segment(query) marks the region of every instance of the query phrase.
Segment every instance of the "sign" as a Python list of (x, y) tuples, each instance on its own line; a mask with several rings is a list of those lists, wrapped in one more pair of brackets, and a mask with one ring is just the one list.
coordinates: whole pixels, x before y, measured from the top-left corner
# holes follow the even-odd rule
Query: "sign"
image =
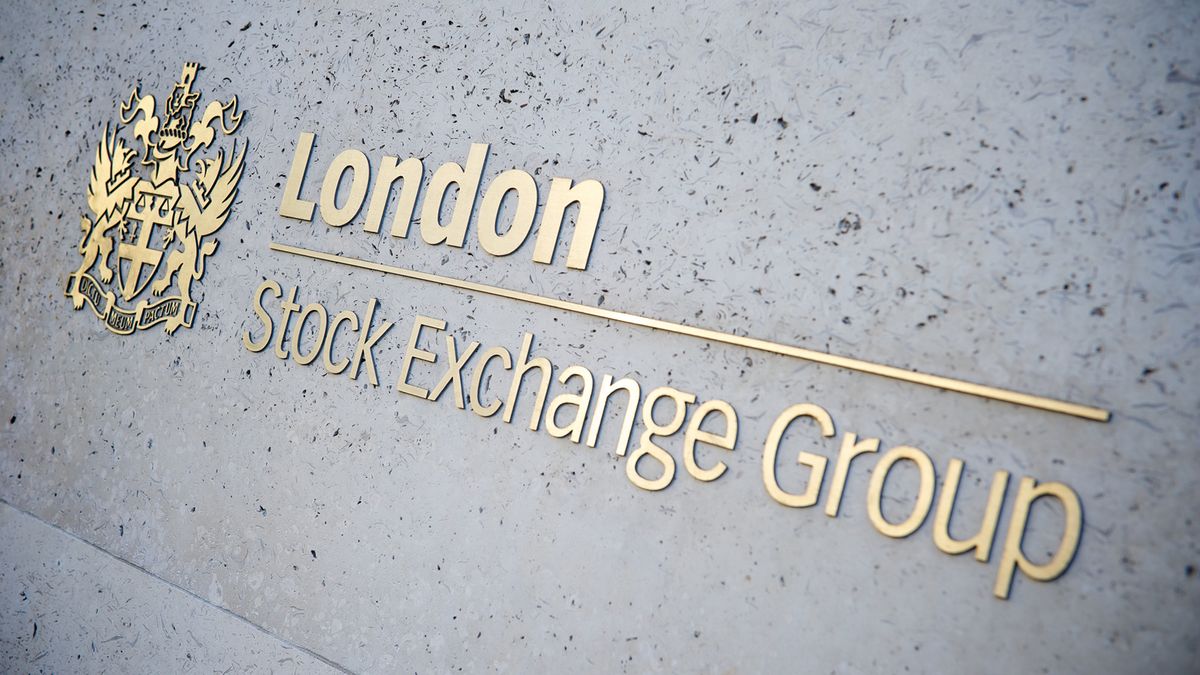
[[(863, 462), (875, 458), (867, 490), (867, 513), (872, 526), (885, 537), (908, 538), (933, 514), (933, 544), (949, 556), (970, 553), (981, 564), (990, 560), (1002, 511), (1010, 508), (1009, 528), (1002, 536), (993, 595), (1008, 598), (1016, 572), (1042, 582), (1065, 574), (1079, 547), (1083, 509), (1078, 494), (1064, 483), (1022, 476), (1011, 496), (1009, 471), (995, 470), (981, 521), (965, 538), (950, 533), (965, 462), (949, 457), (939, 477), (932, 455), (905, 440), (884, 449), (883, 440), (869, 430), (839, 430), (830, 411), (813, 401), (785, 402), (765, 438), (739, 443), (739, 416), (733, 403), (660, 383), (653, 386), (577, 364), (558, 369), (547, 355), (533, 355), (534, 333), (524, 332), (519, 347), (460, 342), (447, 319), (425, 316), (387, 318), (378, 314), (379, 300), (371, 297), (364, 308), (329, 308), (317, 301), (301, 305), (299, 289), (267, 279), (250, 296), (259, 327), (241, 335), (245, 348), (304, 366), (319, 362), (328, 374), (382, 381), (373, 351), (400, 320), (409, 323), (402, 367), (393, 376), (397, 393), (435, 402), (449, 392), (457, 408), (485, 418), (500, 414), (505, 423), (528, 414), (528, 430), (594, 448), (600, 441), (602, 419), (616, 409), (621, 426), (611, 454), (625, 461), (625, 477), (636, 487), (657, 493), (682, 475), (706, 484), (727, 475), (724, 461), (701, 461), (697, 448), (760, 452), (763, 489), (772, 500), (793, 510), (820, 506), (826, 517), (837, 518), (847, 482), (864, 473)], [(91, 216), (82, 217), (81, 265), (69, 278), (67, 293), (77, 310), (87, 303), (113, 333), (126, 334), (164, 322), (167, 334), (193, 324), (196, 305), (190, 291), (218, 246), (214, 236), (229, 218), (244, 165), (246, 144), (203, 156), (219, 135), (232, 136), (243, 120), (236, 101), (210, 103), (195, 123), (197, 64), (188, 63), (162, 109), (135, 88), (121, 109), (120, 124), (103, 130), (86, 194)], [(308, 131), (299, 135), (278, 211), (282, 217), (313, 223), (316, 214), (330, 228), (345, 228), (367, 207), (361, 232), (379, 237), (387, 208), (396, 203), (386, 237), (407, 238), (418, 215), (422, 244), (462, 249), (473, 230), (482, 249), (496, 258), (511, 255), (533, 236), (532, 262), (551, 265), (563, 229), (573, 226), (565, 266), (579, 274), (587, 269), (607, 193), (599, 180), (553, 177), (545, 194), (530, 173), (515, 167), (484, 181), (489, 144), (472, 143), (464, 163), (444, 162), (424, 185), (425, 160), (384, 155), (374, 165), (361, 149), (343, 149), (326, 168), (316, 199), (304, 188), (316, 135)], [(752, 337), (627, 313), (275, 241), (271, 250), (305, 259), (377, 272), (474, 293), (804, 360), (1103, 423), (1111, 417), (1107, 410)], [(1032, 509), (1041, 501), (1057, 503), (1063, 532), (1048, 561), (1034, 562), (1021, 548)], [(902, 462), (917, 468), (920, 486), (906, 516), (894, 521), (883, 515), (883, 496), (891, 471)], [(787, 429), (803, 419), (816, 433), (804, 450), (781, 447)], [(807, 488), (800, 492), (786, 491), (778, 478), (788, 465), (804, 467)], [(529, 377), (536, 387), (532, 404), (517, 399)], [(513, 198), (512, 223), (499, 223), (504, 202)], [(174, 287), (177, 293), (158, 300), (142, 299), (147, 290), (156, 298)], [(442, 218), (452, 189), (449, 219)], [(314, 338), (302, 345), (309, 325)]]

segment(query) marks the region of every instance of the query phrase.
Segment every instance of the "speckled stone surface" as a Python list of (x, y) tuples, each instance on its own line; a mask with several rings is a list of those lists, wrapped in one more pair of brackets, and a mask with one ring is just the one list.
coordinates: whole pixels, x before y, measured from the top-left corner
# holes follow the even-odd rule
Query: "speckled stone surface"
[[(961, 6), (930, 2), (857, 6), (800, 2), (593, 8), (499, 3), (456, 7), (411, 3), (381, 12), (359, 3), (281, 9), (249, 1), (210, 6), (8, 3), (0, 12), (0, 210), (0, 498), (350, 671), (859, 672), (1178, 672), (1197, 669), (1200, 640), (1200, 383), (1200, 219), (1196, 120), (1200, 105), (1200, 8), (1193, 2), (1000, 2)], [(94, 144), (135, 81), (162, 98), (190, 60), (206, 64), (197, 85), (207, 100), (238, 94), (251, 151), (232, 218), (195, 294), (202, 300), (193, 329), (118, 338), (62, 297), (63, 280), (78, 264), (79, 221)], [(936, 551), (930, 521), (907, 540), (882, 537), (866, 519), (867, 469), (852, 473), (840, 517), (774, 503), (761, 485), (762, 440), (781, 409), (808, 400), (827, 407), (841, 430), (925, 449), (941, 473), (952, 456), (967, 462), (961, 518), (975, 523), (993, 470), (1069, 483), (1084, 502), (1084, 537), (1071, 570), (1052, 584), (1018, 578), (1008, 602), (990, 596), (997, 566)], [(442, 317), (459, 340), (518, 349), (523, 331), (536, 333), (535, 352), (552, 360), (730, 401), (743, 425), (725, 477), (707, 485), (681, 474), (658, 494), (632, 487), (609, 439), (594, 449), (526, 429), (524, 406), (512, 424), (401, 394), (394, 387), (413, 315)], [(282, 187), (300, 131), (318, 134), (305, 196), (314, 197), (322, 170), (342, 148), (425, 159), (426, 169), (465, 159), (470, 142), (492, 143), (484, 179), (512, 166), (529, 170), (543, 188), (552, 176), (600, 179), (608, 195), (588, 270), (532, 264), (528, 245), (506, 259), (489, 256), (471, 235), (462, 251), (362, 232), (361, 218), (340, 230), (278, 216)], [(1105, 407), (1113, 421), (1095, 423), (270, 252), (273, 240)], [(395, 326), (377, 348), (379, 388), (243, 348), (241, 334), (257, 327), (250, 296), (264, 277), (300, 287), (299, 300), (363, 312), (372, 297)], [(273, 638), (248, 636), (245, 656), (264, 668), (276, 663)], [(1053, 547), (1054, 512), (1031, 526), (1030, 556)], [(898, 473), (887, 502), (911, 503), (915, 481)], [(53, 573), (6, 543), (0, 562)], [(787, 447), (835, 454), (797, 427)], [(4, 662), (24, 671), (28, 654), (5, 641)], [(54, 658), (68, 664), (78, 641), (63, 636)], [(154, 622), (141, 641), (169, 640)], [(784, 478), (796, 490), (804, 477), (792, 467)], [(441, 369), (417, 370), (427, 388)]]
[(336, 673), (340, 672), (312, 655), (279, 641), (235, 616), (210, 605), (8, 505), (0, 503), (0, 536), (6, 544), (0, 560), (0, 670), (9, 673), (123, 672), (128, 673), (178, 672)]

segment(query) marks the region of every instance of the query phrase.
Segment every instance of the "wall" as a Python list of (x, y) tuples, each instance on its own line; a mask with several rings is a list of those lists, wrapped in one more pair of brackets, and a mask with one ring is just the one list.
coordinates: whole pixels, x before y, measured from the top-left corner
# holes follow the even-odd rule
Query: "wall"
[[(1196, 191), (1200, 13), (1194, 3), (1003, 2), (967, 6), (920, 2), (859, 7), (799, 3), (588, 8), (552, 5), (404, 6), (381, 12), (354, 3), (294, 9), (239, 2), (216, 8), (24, 3), (0, 9), (0, 198), (5, 216), (0, 235), (0, 484), (6, 669), (36, 670), (40, 653), (66, 670), (121, 663), (102, 641), (116, 632), (154, 647), (159, 671), (183, 664), (159, 617), (174, 616), (197, 634), (199, 667), (272, 663), (279, 650), (353, 671), (808, 671), (1165, 672), (1195, 669), (1200, 641), (1197, 502), (1200, 204)], [(238, 94), (249, 152), (237, 202), (201, 283), (195, 326), (167, 336), (158, 328), (119, 338), (62, 296), (65, 276), (74, 269), (94, 145), (135, 82), (161, 99), (191, 60), (205, 64), (197, 84), (205, 101)], [(736, 451), (702, 456), (729, 464), (721, 479), (703, 484), (683, 472), (661, 493), (634, 488), (610, 437), (594, 449), (511, 423), (402, 394), (395, 385), (414, 315), (443, 318), (459, 341), (517, 349), (526, 330), (557, 369), (571, 364), (730, 401), (742, 422)], [(978, 524), (993, 471), (1014, 474), (996, 545), (1003, 542), (1019, 477), (1066, 483), (1081, 496), (1084, 536), (1069, 572), (1049, 584), (1018, 576), (1008, 601), (992, 597), (999, 562), (943, 555), (931, 543), (932, 517), (908, 539), (882, 537), (867, 519), (868, 462), (851, 474), (840, 516), (778, 505), (762, 487), (762, 442), (780, 410), (808, 400), (829, 409), (837, 429), (927, 451), (941, 478), (951, 457), (967, 463), (957, 520)], [(513, 166), (530, 171), (543, 189), (552, 175), (601, 180), (607, 199), (587, 271), (531, 263), (530, 246), (496, 259), (471, 235), (462, 250), (362, 232), (361, 218), (341, 229), (279, 217), (283, 186), (300, 131), (317, 133), (307, 197), (340, 149), (425, 158), (427, 175), (444, 161), (464, 162), (470, 142), (492, 144), (485, 178)], [(1102, 424), (270, 251), (273, 241), (1100, 406), (1114, 413)], [(376, 350), (380, 387), (245, 349), (242, 334), (258, 329), (251, 295), (265, 278), (300, 288), (299, 300), (363, 312), (372, 297), (394, 326)], [(834, 457), (838, 446), (799, 421), (786, 436), (778, 469), (789, 489), (804, 488), (799, 449)], [(1026, 552), (1042, 561), (1056, 545), (1062, 514), (1047, 506), (1030, 523)], [(913, 499), (917, 474), (902, 466), (886, 492), (885, 512), (898, 519)], [(100, 584), (118, 585), (137, 602), (120, 607), (72, 600)], [(70, 589), (21, 605), (10, 596), (50, 582)], [(38, 618), (86, 607), (73, 624)]]

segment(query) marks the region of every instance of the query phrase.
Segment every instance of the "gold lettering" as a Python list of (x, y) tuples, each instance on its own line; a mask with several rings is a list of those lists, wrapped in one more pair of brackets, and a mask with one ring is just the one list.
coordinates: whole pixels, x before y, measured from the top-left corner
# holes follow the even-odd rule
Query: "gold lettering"
[(605, 373), (598, 391), (596, 405), (592, 412), (592, 419), (587, 440), (587, 446), (595, 448), (610, 396), (618, 391), (625, 391), (628, 395), (626, 411), (622, 423), (622, 430), (617, 442), (616, 451), (616, 456), (625, 456), (634, 422), (636, 412), (640, 399), (640, 385), (631, 378), (622, 378), (614, 382), (611, 375)]
[(540, 224), (533, 257), (537, 263), (551, 264), (562, 224), (566, 219), (566, 210), (573, 204), (580, 204), (574, 230), (568, 253), (567, 267), (582, 270), (587, 266), (604, 199), (604, 188), (598, 181), (589, 179), (574, 185), (570, 178), (553, 178)]
[[(578, 443), (582, 434), (586, 419), (587, 407), (590, 402), (594, 383), (594, 377), (590, 370), (582, 366), (574, 365), (565, 369), (559, 376), (558, 381), (565, 385), (572, 378), (579, 378), (583, 384), (582, 389), (578, 394), (567, 393), (561, 394), (552, 399), (546, 413), (545, 419), (547, 432), (553, 437), (559, 438), (569, 435), (572, 442)], [(557, 413), (560, 408), (568, 405), (575, 406), (576, 414), (570, 423), (564, 427), (558, 426), (556, 418)]]
[(843, 435), (843, 441), (836, 464), (829, 495), (825, 508), (825, 513), (831, 517), (836, 517), (839, 511), (851, 462), (858, 455), (878, 452), (880, 441), (876, 438), (870, 438), (858, 442), (856, 434), (848, 432)]
[[(355, 149), (346, 149), (337, 155), (326, 172), (320, 195), (320, 210), (322, 218), (329, 226), (340, 227), (352, 221), (359, 211), (366, 195), (370, 179), (370, 167), (368, 158), (362, 151)], [(345, 171), (350, 171), (350, 188), (345, 202), (341, 207), (337, 206), (337, 192)]]
[(330, 325), (323, 352), (324, 365), (327, 371), (332, 374), (340, 374), (349, 366), (350, 358), (344, 358), (337, 362), (332, 361), (332, 350), (340, 324), (347, 322), (351, 323), (351, 330), (359, 330), (359, 323), (357, 314), (349, 310), (340, 312), (336, 315)]
[(524, 333), (522, 344), (514, 369), (514, 374), (507, 401), (503, 418), (506, 423), (511, 422), (514, 413), (519, 391), (525, 375), (531, 370), (536, 368), (542, 373), (529, 426), (530, 430), (537, 430), (547, 395), (552, 366), (548, 359), (541, 357), (529, 359), (533, 337), (532, 333)]
[(263, 325), (264, 333), (260, 342), (253, 341), (248, 330), (243, 335), (243, 342), (247, 349), (253, 352), (261, 352), (269, 345), (273, 330), (273, 322), (262, 303), (262, 297), (269, 288), (277, 298), (281, 297), (282, 291), (278, 283), (272, 280), (266, 280), (256, 290), (254, 294), (254, 311)]
[[(727, 465), (720, 460), (712, 467), (708, 469), (701, 468), (696, 461), (695, 448), (697, 442), (703, 442), (731, 452), (735, 445), (738, 432), (738, 419), (736, 413), (730, 404), (721, 400), (711, 400), (701, 404), (693, 414), (684, 438), (684, 450), (683, 454), (685, 466), (690, 475), (699, 480), (707, 482), (719, 478), (727, 469)], [(704, 431), (700, 428), (704, 420), (712, 412), (724, 417), (724, 431), (719, 434)]]
[(274, 353), (279, 359), (286, 360), (288, 355), (284, 348), (286, 336), (293, 313), (299, 310), (300, 306), (295, 302), (298, 290), (298, 287), (292, 287), (289, 292), (288, 300), (281, 302), (281, 307), (283, 311), (283, 316), (281, 320), (281, 329), (274, 348)]
[[(662, 490), (672, 482), (675, 472), (675, 461), (669, 452), (654, 443), (654, 436), (668, 436), (674, 434), (681, 428), (686, 417), (687, 405), (695, 401), (695, 395), (666, 386), (653, 389), (647, 396), (642, 408), (642, 421), (646, 428), (640, 438), (639, 446), (631, 453), (626, 461), (626, 476), (637, 487), (650, 491)], [(636, 470), (639, 460), (648, 455), (663, 465), (663, 473), (656, 479), (646, 479)], [(654, 407), (657, 401), (666, 398), (671, 399), (675, 405), (670, 422), (666, 424), (658, 424), (654, 418)]]
[(979, 531), (971, 538), (963, 540), (955, 540), (950, 533), (950, 523), (957, 494), (961, 485), (960, 480), (963, 467), (963, 461), (953, 457), (949, 462), (935, 513), (933, 536), (934, 541), (939, 550), (951, 555), (957, 555), (975, 548), (975, 558), (982, 563), (988, 560), (993, 543), (1009, 478), (1008, 471), (999, 470), (994, 475), (983, 518)]
[(361, 368), (365, 363), (370, 383), (374, 386), (378, 386), (377, 370), (374, 362), (372, 348), (379, 340), (392, 326), (394, 322), (385, 320), (381, 322), (377, 330), (371, 334), (372, 318), (379, 301), (373, 297), (369, 304), (368, 310), (359, 333), (359, 342), (352, 360), (351, 379), (357, 379)]
[(503, 346), (485, 350), (481, 355), (479, 364), (476, 368), (472, 378), (472, 393), (470, 405), (475, 413), (483, 417), (490, 417), (498, 411), (502, 404), (500, 400), (495, 400), (486, 406), (482, 404), (483, 393), (482, 388), (485, 370), (492, 358), (499, 358), (505, 371), (511, 369), (512, 362), (510, 353)]
[[(516, 251), (526, 239), (532, 227), (536, 212), (538, 195), (537, 187), (531, 175), (519, 169), (512, 169), (502, 173), (491, 182), (484, 196), (479, 215), (478, 235), (483, 248), (492, 255), (501, 256), (509, 255)], [(517, 206), (512, 225), (504, 235), (499, 234), (497, 221), (502, 202), (510, 191), (516, 191)]]
[[(319, 303), (313, 303), (306, 306), (304, 310), (300, 315), (292, 339), (292, 355), (297, 364), (307, 365), (313, 362), (320, 354), (322, 345), (326, 338), (328, 315), (324, 306)], [(305, 323), (310, 315), (316, 315), (320, 318), (316, 326), (317, 333), (310, 353), (304, 354), (300, 351), (300, 339), (303, 332)]]
[(771, 428), (764, 448), (763, 465), (763, 479), (765, 488), (770, 496), (783, 505), (796, 508), (813, 506), (818, 500), (827, 462), (825, 457), (803, 451), (798, 454), (798, 464), (810, 467), (811, 473), (806, 490), (803, 494), (795, 494), (784, 491), (778, 483), (776, 476), (776, 459), (779, 445), (788, 426), (797, 418), (808, 417), (816, 421), (823, 437), (832, 437), (835, 433), (832, 419), (827, 411), (814, 404), (805, 403), (794, 405), (785, 410), (775, 421)]
[(299, 196), (306, 173), (315, 138), (315, 134), (311, 132), (302, 132), (299, 136), (283, 194), (279, 212), (281, 216), (304, 221), (311, 221), (315, 206), (314, 202), (303, 200)]
[(386, 207), (396, 181), (403, 180), (399, 198), (390, 232), (395, 237), (407, 237), (423, 176), (423, 162), (419, 159), (411, 156), (398, 164), (395, 156), (383, 156), (364, 225), (365, 232), (378, 233), (385, 213)]
[[(1054, 580), (1066, 571), (1077, 552), (1082, 529), (1082, 507), (1078, 496), (1070, 487), (1058, 482), (1039, 483), (1031, 477), (1024, 477), (1020, 482), (1000, 562), (994, 592), (995, 596), (1004, 599), (1009, 596), (1014, 572), (1018, 568), (1032, 579), (1043, 582)], [(1046, 564), (1034, 564), (1024, 554), (1022, 544), (1030, 511), (1035, 502), (1046, 497), (1056, 498), (1064, 509), (1064, 532), (1058, 548)]]
[[(868, 506), (868, 517), (877, 530), (889, 537), (900, 538), (909, 536), (921, 526), (929, 512), (932, 502), (936, 477), (931, 458), (920, 449), (908, 446), (897, 446), (883, 456), (874, 469), (869, 483)], [(920, 482), (917, 496), (913, 511), (904, 521), (894, 524), (886, 520), (882, 513), (882, 495), (885, 482), (891, 470), (897, 462), (903, 460), (912, 461), (919, 469)]]
[[(454, 247), (462, 247), (465, 239), (470, 216), (472, 212), (488, 150), (488, 144), (476, 144), (472, 143), (465, 168), (454, 162), (445, 163), (434, 172), (421, 211), (421, 236), (427, 244), (439, 244), (444, 242)], [(443, 225), (440, 220), (440, 213), (445, 194), (451, 184), (457, 185), (455, 204), (449, 225)]]
[(422, 349), (417, 346), (423, 328), (432, 328), (436, 331), (444, 331), (447, 323), (443, 320), (417, 315), (414, 320), (410, 337), (402, 363), (401, 370), (396, 386), (397, 390), (419, 398), (427, 398), (429, 392), (422, 388), (408, 383), (409, 374), (414, 360), (420, 360), (431, 364), (436, 362), (436, 354)]
[(448, 366), (442, 378), (429, 396), (429, 400), (436, 401), (441, 395), (445, 388), (453, 383), (456, 406), (460, 409), (465, 409), (464, 395), (462, 390), (461, 371), (480, 344), (473, 340), (460, 358), (457, 353), (454, 335), (446, 334), (445, 339), (447, 347), (447, 362)]

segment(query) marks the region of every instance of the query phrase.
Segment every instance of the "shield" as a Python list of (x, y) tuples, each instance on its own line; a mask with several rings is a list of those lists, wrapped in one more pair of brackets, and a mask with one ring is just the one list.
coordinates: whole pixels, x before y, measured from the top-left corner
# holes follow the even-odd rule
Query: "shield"
[(170, 181), (157, 186), (143, 179), (135, 187), (132, 201), (125, 215), (126, 231), (117, 247), (118, 267), (122, 297), (127, 301), (139, 296), (154, 278), (164, 257), (163, 230), (158, 228), (172, 228), (179, 216), (178, 201), (179, 195), (178, 186)]

